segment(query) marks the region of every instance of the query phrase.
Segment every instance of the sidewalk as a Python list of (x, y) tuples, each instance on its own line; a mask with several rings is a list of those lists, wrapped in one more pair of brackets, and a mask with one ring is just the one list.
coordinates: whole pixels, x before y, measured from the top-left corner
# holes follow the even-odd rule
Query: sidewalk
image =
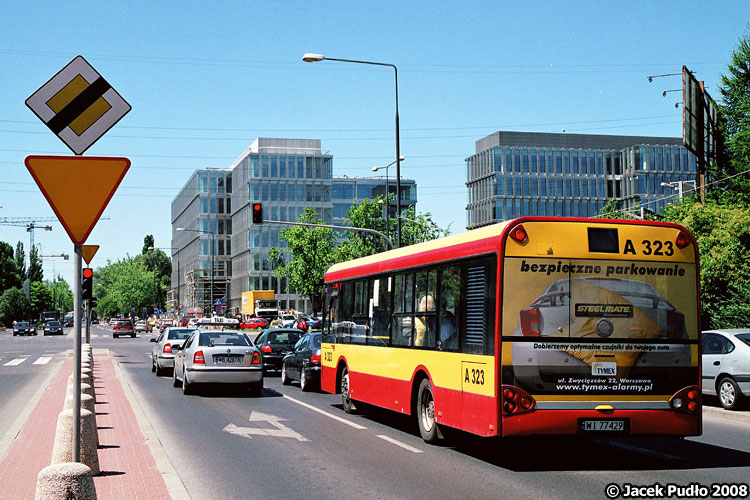
[[(96, 401), (96, 417), (99, 441), (98, 455), (101, 473), (94, 479), (98, 500), (139, 499), (170, 499), (171, 495), (139, 425), (139, 421), (121, 383), (108, 350), (94, 350), (93, 358)], [(0, 463), (0, 500), (34, 500), (38, 472), (50, 464), (58, 415), (63, 409), (68, 377), (73, 370), (73, 358), (71, 353), (54, 377)]]

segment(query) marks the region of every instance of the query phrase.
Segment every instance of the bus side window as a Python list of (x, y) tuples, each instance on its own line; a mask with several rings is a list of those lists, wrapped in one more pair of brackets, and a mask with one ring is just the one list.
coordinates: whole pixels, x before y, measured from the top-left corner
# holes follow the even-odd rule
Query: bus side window
[(377, 345), (390, 345), (390, 339), (389, 329), (391, 313), (390, 314), (391, 277), (383, 277), (373, 280), (372, 292), (373, 296), (372, 335), (370, 344)]
[(415, 312), (415, 335), (414, 346), (431, 348), (435, 346), (436, 324), (436, 292), (437, 270), (417, 271), (415, 285), (416, 289), (415, 298), (416, 303)]
[(394, 275), (393, 298), (393, 308), (391, 338), (391, 345), (398, 346), (409, 346), (411, 343), (413, 327), (413, 321), (412, 312), (413, 304), (412, 299), (413, 295), (412, 288), (413, 283), (412, 274), (408, 273)]
[(460, 266), (451, 266), (440, 270), (440, 305), (438, 313), (439, 317), (438, 325), (439, 329), (439, 335), (438, 348), (441, 350), (454, 351), (458, 349), (458, 324), (457, 320), (460, 309), (461, 289), (461, 273)]

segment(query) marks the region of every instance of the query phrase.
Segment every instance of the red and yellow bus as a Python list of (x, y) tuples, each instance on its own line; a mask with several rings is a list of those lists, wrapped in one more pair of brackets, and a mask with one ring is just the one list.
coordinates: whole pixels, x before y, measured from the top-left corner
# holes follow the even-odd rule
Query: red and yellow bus
[(452, 427), (482, 436), (517, 436), (541, 434), (594, 434), (688, 436), (701, 434), (698, 247), (692, 235), (680, 225), (660, 222), (526, 217), (331, 266), (325, 277), (325, 316), (321, 382), (324, 391), (342, 394), (343, 409), (350, 413), (359, 401), (415, 416), (423, 439), (429, 443), (441, 437), (441, 427)]

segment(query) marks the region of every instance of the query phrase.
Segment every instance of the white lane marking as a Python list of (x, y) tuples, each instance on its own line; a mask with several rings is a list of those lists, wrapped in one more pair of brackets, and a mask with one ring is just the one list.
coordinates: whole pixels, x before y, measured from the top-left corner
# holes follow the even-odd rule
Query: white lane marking
[(274, 429), (264, 428), (238, 427), (231, 423), (224, 428), (223, 431), (251, 439), (251, 435), (255, 435), (279, 437), (283, 437), (296, 439), (301, 442), (310, 441), (300, 434), (280, 423), (286, 420), (276, 416), (254, 411), (252, 411), (248, 421), (253, 422), (268, 422)]
[(377, 437), (382, 439), (414, 453), (423, 453), (423, 450), (418, 449), (405, 444), (401, 442), (389, 437), (385, 435), (377, 435)]
[(363, 430), (368, 429), (365, 427), (337, 416), (322, 410), (318, 408), (298, 400), (290, 397), (284, 394), (283, 397), (289, 400), (302, 406), (317, 412), (330, 418), (350, 426), (354, 428), (359, 430)]
[(48, 363), (49, 363), (52, 358), (52, 356), (42, 356), (33, 362), (33, 365), (44, 365)]
[(15, 366), (19, 365), (25, 361), (26, 361), (27, 358), (17, 358), (3, 365), (4, 366)]

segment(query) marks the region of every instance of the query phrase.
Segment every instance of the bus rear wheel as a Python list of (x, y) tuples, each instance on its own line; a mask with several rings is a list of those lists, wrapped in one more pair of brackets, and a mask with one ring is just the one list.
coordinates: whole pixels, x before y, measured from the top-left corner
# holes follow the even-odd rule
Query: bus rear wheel
[(429, 379), (426, 378), (421, 381), (418, 392), (417, 399), (417, 418), (420, 434), (424, 441), (428, 443), (434, 443), (443, 438), (443, 437), (436, 420), (436, 413), (432, 387)]

